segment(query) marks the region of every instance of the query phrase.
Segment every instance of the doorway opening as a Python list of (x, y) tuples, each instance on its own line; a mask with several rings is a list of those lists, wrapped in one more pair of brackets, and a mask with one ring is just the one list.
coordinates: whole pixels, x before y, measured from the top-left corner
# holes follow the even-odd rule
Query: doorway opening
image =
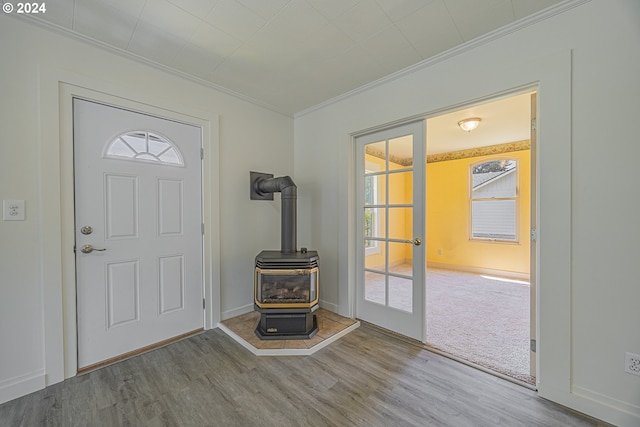
[[(535, 276), (534, 242), (530, 240), (531, 230), (535, 228), (535, 131), (535, 91), (531, 90), (427, 119), (426, 252), (426, 344), (431, 348), (462, 361), (531, 385), (535, 385), (535, 354), (532, 350), (535, 339)], [(458, 126), (458, 122), (471, 117), (481, 118), (478, 129), (467, 131)]]

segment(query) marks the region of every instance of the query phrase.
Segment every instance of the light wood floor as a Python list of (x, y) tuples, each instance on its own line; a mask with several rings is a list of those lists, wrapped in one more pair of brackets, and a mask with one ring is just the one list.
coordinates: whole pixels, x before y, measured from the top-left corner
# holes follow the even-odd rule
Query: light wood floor
[(217, 328), (125, 361), (76, 377), (0, 406), (0, 426), (10, 426), (333, 426), (586, 426), (603, 425), (538, 397), (535, 392), (434, 354), (422, 348), (364, 325), (310, 356), (256, 357)]

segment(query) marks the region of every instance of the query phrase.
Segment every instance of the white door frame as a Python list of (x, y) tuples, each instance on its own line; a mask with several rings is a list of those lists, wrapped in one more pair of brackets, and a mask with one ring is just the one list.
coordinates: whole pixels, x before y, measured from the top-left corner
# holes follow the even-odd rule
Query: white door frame
[(202, 130), (204, 153), (202, 169), (204, 240), (204, 295), (206, 303), (204, 329), (214, 328), (220, 322), (220, 289), (219, 206), (219, 183), (217, 177), (219, 158), (218, 116), (211, 112), (193, 111), (181, 105), (175, 105), (154, 99), (153, 95), (133, 92), (58, 69), (43, 67), (40, 71), (40, 112), (41, 208), (42, 228), (47, 231), (42, 237), (42, 247), (44, 343), (46, 386), (77, 375), (77, 353), (76, 294), (74, 240), (73, 121), (72, 100), (74, 96), (199, 126)]
[[(529, 274), (529, 280), (531, 289), (529, 299), (530, 314), (529, 319), (530, 340), (537, 340), (538, 321), (537, 300), (537, 250), (536, 241), (531, 238), (531, 232), (520, 236), (520, 240), (529, 239), (530, 244), (529, 257), (531, 264)], [(533, 91), (536, 97), (539, 90), (539, 86), (537, 83), (517, 88), (510, 89), (494, 95), (488, 95), (480, 100), (464, 102), (429, 115), (425, 120), (437, 117), (441, 115), (500, 100), (524, 94)], [(536, 136), (531, 135), (530, 140), (531, 144), (530, 151), (530, 222), (529, 231), (536, 228), (537, 207), (539, 203), (539, 194), (537, 191), (537, 181), (539, 174), (537, 158), (537, 150), (535, 141)], [(529, 372), (534, 378), (536, 377), (538, 361), (538, 351), (529, 351), (530, 355), (530, 365)], [(517, 223), (518, 221), (517, 229), (520, 230), (520, 217), (518, 216)], [(425, 236), (425, 245), (428, 239)], [(532, 114), (537, 114), (537, 109)], [(427, 148), (429, 141), (427, 138)], [(460, 358), (463, 362), (465, 358)], [(425, 317), (427, 314), (425, 309)]]
[[(350, 272), (350, 280), (348, 288), (348, 297), (349, 317), (357, 317), (358, 272), (359, 268), (358, 262), (359, 240), (357, 236), (357, 204), (355, 200), (357, 196), (356, 180), (355, 176), (358, 169), (357, 164), (359, 153), (357, 145), (357, 138), (369, 134), (395, 128), (419, 120), (424, 120), (426, 129), (428, 119), (459, 110), (482, 104), (532, 91), (539, 92), (539, 83), (533, 83), (505, 90), (499, 93), (487, 95), (477, 100), (471, 100), (439, 109), (430, 113), (420, 114), (403, 119), (373, 127), (350, 134), (351, 145), (350, 153), (350, 165), (353, 172), (349, 178), (349, 188), (352, 194), (349, 217), (354, 229), (350, 235), (351, 244), (349, 256), (350, 265), (355, 266)], [(539, 179), (539, 163), (537, 159), (537, 149), (532, 146), (531, 153), (531, 171), (533, 178), (531, 185), (532, 190), (530, 195), (532, 208), (537, 210), (531, 214), (537, 218), (537, 211), (539, 204), (539, 196), (537, 183)], [(531, 337), (537, 341), (539, 326), (539, 318), (537, 306), (537, 294), (538, 290), (537, 283), (532, 283), (536, 297), (529, 303), (534, 311), (530, 315), (530, 321)], [(531, 354), (536, 359), (531, 361), (532, 367), (530, 371), (537, 375), (538, 369), (538, 351)], [(538, 257), (537, 243), (532, 242), (530, 256), (537, 261)], [(536, 270), (530, 272), (531, 280), (537, 280), (538, 276), (537, 271), (537, 263), (532, 267)], [(427, 313), (425, 304), (423, 325), (426, 324)], [(426, 328), (422, 342), (426, 342)], [(425, 194), (425, 221), (426, 219), (426, 192)], [(426, 234), (423, 240), (426, 247), (427, 241)], [(529, 238), (529, 236), (521, 236), (521, 238)]]

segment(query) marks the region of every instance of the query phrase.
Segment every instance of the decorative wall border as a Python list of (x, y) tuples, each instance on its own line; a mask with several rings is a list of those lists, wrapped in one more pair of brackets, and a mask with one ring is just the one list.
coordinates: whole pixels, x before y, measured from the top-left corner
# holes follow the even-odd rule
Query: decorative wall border
[[(389, 162), (397, 164), (405, 167), (412, 166), (413, 162), (413, 158), (405, 158), (397, 156), (390, 154), (389, 157)], [(380, 159), (385, 160), (385, 151), (378, 150), (372, 147), (367, 145), (365, 148), (365, 153), (372, 156)]]
[(511, 152), (527, 150), (531, 148), (530, 140), (524, 140), (513, 142), (469, 149), (431, 155), (427, 155), (427, 163), (432, 163), (445, 161), (456, 160), (467, 158), (506, 153)]
[[(530, 140), (523, 140), (514, 142), (474, 148), (430, 155), (427, 155), (427, 163), (431, 163), (469, 158), (490, 155), (501, 154), (511, 152), (529, 150), (531, 146)], [(402, 158), (397, 156), (389, 155), (390, 162), (407, 167), (413, 164), (413, 158)], [(365, 149), (366, 154), (385, 160), (385, 153), (368, 146)]]

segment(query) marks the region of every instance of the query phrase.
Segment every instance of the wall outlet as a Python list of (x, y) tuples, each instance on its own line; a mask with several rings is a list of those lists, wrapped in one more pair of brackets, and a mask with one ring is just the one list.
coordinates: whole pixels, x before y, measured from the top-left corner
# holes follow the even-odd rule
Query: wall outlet
[(3, 200), (3, 221), (21, 221), (25, 220), (25, 200)]
[(630, 353), (626, 351), (625, 356), (625, 372), (632, 374), (639, 375), (640, 377), (640, 355)]

